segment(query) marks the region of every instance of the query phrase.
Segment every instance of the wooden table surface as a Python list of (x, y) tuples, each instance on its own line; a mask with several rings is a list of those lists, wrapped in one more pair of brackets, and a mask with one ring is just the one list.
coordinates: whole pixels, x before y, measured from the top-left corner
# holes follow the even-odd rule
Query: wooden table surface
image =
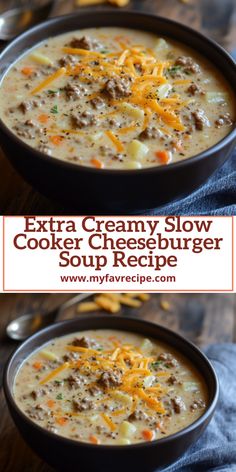
[[(202, 31), (210, 36), (214, 38), (231, 52), (236, 48), (236, 4), (235, 0), (189, 0), (185, 3), (180, 0), (131, 0), (128, 8), (134, 8), (140, 11), (152, 12), (160, 15), (175, 19)], [(4, 156), (0, 150), (0, 214), (16, 215), (25, 214), (37, 214), (41, 215), (56, 214), (67, 214), (67, 209), (58, 204), (47, 199), (35, 191), (18, 175)], [(74, 9), (73, 0), (61, 0), (56, 2), (56, 6), (53, 15), (57, 15), (70, 12)], [(3, 1), (0, 5), (0, 11), (13, 5), (18, 0), (10, 0), (10, 2)]]
[[(122, 308), (121, 316), (134, 316), (162, 324), (184, 335), (201, 347), (205, 346), (210, 343), (236, 341), (236, 296), (229, 294), (169, 294), (163, 295), (153, 294), (148, 302), (144, 303), (140, 309)], [(49, 472), (53, 470), (35, 456), (21, 438), (13, 424), (7, 409), (0, 380), (0, 471), (5, 472)], [(18, 345), (14, 342), (8, 340), (5, 335), (5, 325), (18, 314), (26, 313), (33, 310), (44, 310), (53, 308), (67, 299), (69, 295), (21, 294), (5, 294), (0, 296), (0, 362), (5, 363), (10, 353)], [(65, 318), (76, 316), (75, 308), (71, 308), (64, 314)], [(168, 301), (170, 307), (168, 311), (163, 310), (163, 301)]]

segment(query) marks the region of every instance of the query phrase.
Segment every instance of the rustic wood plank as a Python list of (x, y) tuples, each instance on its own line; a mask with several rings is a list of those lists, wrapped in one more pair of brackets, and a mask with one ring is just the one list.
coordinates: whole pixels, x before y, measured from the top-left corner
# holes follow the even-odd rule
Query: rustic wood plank
[[(235, 12), (236, 8), (234, 0), (201, 0), (190, 0), (187, 4), (177, 0), (132, 0), (127, 8), (133, 8), (140, 11), (151, 12), (177, 20), (193, 27), (213, 37), (230, 51), (236, 48), (236, 16)], [(16, 173), (0, 149), (0, 173), (1, 177), (0, 196), (0, 213), (17, 215), (24, 214), (39, 214), (43, 215), (54, 214), (67, 214), (68, 210), (61, 205), (47, 199), (34, 190)], [(76, 8), (73, 1), (62, 0), (56, 4), (53, 14), (54, 16), (67, 13)], [(1, 10), (10, 6), (2, 5)], [(11, 6), (15, 3), (11, 0)]]
[[(202, 347), (209, 343), (236, 341), (236, 326), (235, 322), (236, 312), (236, 296), (229, 294), (152, 294), (150, 300), (142, 305), (141, 309), (132, 309), (124, 306), (120, 315), (125, 316), (136, 316), (168, 327), (184, 335)], [(37, 458), (20, 437), (11, 419), (7, 409), (0, 382), (0, 415), (1, 419), (0, 426), (0, 470), (7, 472), (52, 472), (52, 469)], [(10, 353), (18, 344), (7, 339), (5, 333), (5, 325), (17, 315), (31, 311), (45, 310), (54, 308), (72, 295), (62, 294), (0, 294), (0, 364), (5, 363)], [(74, 306), (64, 314), (63, 318), (78, 316)], [(168, 311), (163, 310), (167, 301), (169, 305)]]

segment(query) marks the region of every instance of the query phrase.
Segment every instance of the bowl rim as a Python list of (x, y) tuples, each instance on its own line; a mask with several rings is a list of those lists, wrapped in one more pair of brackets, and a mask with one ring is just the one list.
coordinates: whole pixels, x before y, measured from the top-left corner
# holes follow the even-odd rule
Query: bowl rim
[[(219, 381), (215, 370), (207, 356), (194, 344), (183, 336), (159, 324), (137, 318), (125, 316), (126, 317), (116, 316), (112, 318), (123, 323), (129, 322), (133, 322), (137, 323), (144, 328), (143, 332), (145, 336), (145, 327), (157, 329), (174, 338), (178, 340), (185, 345), (199, 356), (205, 364), (209, 371), (213, 382), (213, 391), (212, 398), (205, 411), (198, 419), (186, 427), (175, 433), (160, 439), (127, 445), (95, 444), (84, 442), (62, 436), (49, 431), (32, 420), (19, 408), (14, 398), (13, 392), (9, 385), (9, 379), (12, 363), (26, 346), (30, 343), (48, 332), (53, 333), (62, 327), (76, 324), (83, 320), (88, 321), (93, 320), (99, 323), (99, 319), (108, 323), (108, 328), (83, 328), (81, 331), (88, 329), (109, 329), (109, 319), (112, 319), (107, 315), (97, 315), (95, 319), (94, 314), (86, 314), (77, 319), (75, 318), (55, 323), (37, 332), (28, 338), (22, 343), (18, 347), (10, 356), (5, 366), (3, 374), (3, 389), (7, 400), (23, 421), (43, 434), (52, 439), (56, 439), (63, 443), (69, 444), (80, 447), (85, 447), (89, 449), (99, 448), (101, 450), (109, 449), (109, 451), (121, 449), (136, 449), (142, 447), (153, 447), (172, 442), (193, 431), (205, 422), (214, 412), (218, 402), (219, 394)], [(24, 361), (40, 347), (35, 348), (30, 354), (24, 358), (17, 370), (17, 372)], [(56, 333), (43, 344), (45, 344), (57, 336)], [(208, 388), (207, 379), (202, 375)], [(16, 377), (16, 373), (11, 384), (13, 385)], [(125, 327), (122, 325), (121, 331), (125, 331)], [(158, 339), (154, 334), (153, 339)], [(185, 356), (184, 352), (180, 354)], [(119, 330), (118, 327), (113, 329)], [(65, 335), (69, 335), (68, 331)], [(76, 332), (72, 330), (71, 333)]]
[[(193, 164), (206, 159), (214, 152), (218, 152), (236, 138), (236, 124), (226, 136), (209, 148), (199, 153), (179, 161), (171, 163), (167, 165), (153, 166), (140, 169), (99, 169), (63, 160), (53, 156), (50, 160), (48, 155), (42, 152), (25, 142), (12, 132), (0, 117), (0, 129), (12, 140), (18, 145), (27, 151), (32, 153), (41, 160), (46, 161), (56, 167), (58, 166), (70, 169), (79, 172), (88, 172), (92, 174), (125, 175), (140, 175), (155, 172), (159, 173), (168, 172), (172, 170), (177, 170), (183, 166), (187, 168)], [(116, 15), (121, 18), (125, 15), (130, 17), (131, 21), (134, 15), (145, 19), (151, 18), (179, 28), (207, 43), (211, 48), (215, 48), (228, 62), (231, 67), (236, 69), (236, 63), (231, 55), (220, 45), (215, 41), (202, 33), (186, 25), (174, 20), (150, 13), (139, 12), (131, 9), (127, 10), (112, 10), (108, 8), (100, 8), (96, 10), (96, 15), (102, 18), (104, 14)], [(41, 30), (47, 30), (47, 27), (59, 23), (63, 23), (64, 20), (68, 21), (76, 16), (79, 20), (80, 16), (94, 15), (94, 10), (91, 8), (85, 8), (82, 12), (80, 11), (51, 18), (34, 26), (16, 37), (1, 51), (0, 58), (0, 63), (6, 54), (19, 42), (31, 36), (31, 34)], [(13, 65), (10, 64), (0, 75), (0, 84)], [(234, 92), (234, 88), (227, 79), (227, 82)], [(39, 42), (36, 42), (32, 47), (36, 47)], [(220, 70), (218, 66), (212, 62), (215, 67)], [(64, 33), (62, 31), (58, 36)], [(200, 53), (204, 58), (204, 54)]]

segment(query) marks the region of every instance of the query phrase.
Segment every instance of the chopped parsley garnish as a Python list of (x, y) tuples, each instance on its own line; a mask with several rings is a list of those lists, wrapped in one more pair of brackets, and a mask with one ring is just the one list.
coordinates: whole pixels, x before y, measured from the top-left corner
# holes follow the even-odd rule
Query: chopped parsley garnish
[(63, 398), (63, 397), (62, 393), (61, 393), (57, 395), (56, 398), (58, 400), (62, 400)]
[(152, 368), (156, 368), (157, 367), (163, 363), (163, 361), (154, 361), (156, 362), (152, 362), (151, 365)]
[(51, 108), (50, 112), (53, 114), (57, 114), (58, 112), (58, 107), (59, 106), (55, 105)]
[(48, 94), (50, 95), (54, 95), (58, 93), (58, 90), (50, 90), (52, 89), (48, 90)]
[(55, 384), (59, 385), (63, 384), (63, 380), (55, 380)]
[(175, 75), (175, 73), (181, 70), (181, 66), (179, 65), (175, 66), (174, 66), (168, 69), (168, 73), (172, 75)]

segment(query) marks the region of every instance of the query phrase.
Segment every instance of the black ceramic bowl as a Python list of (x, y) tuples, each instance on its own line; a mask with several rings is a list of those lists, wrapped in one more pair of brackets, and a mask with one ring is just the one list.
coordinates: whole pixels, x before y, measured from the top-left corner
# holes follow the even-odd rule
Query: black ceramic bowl
[[(118, 472), (122, 471), (137, 472), (149, 472), (158, 470), (177, 459), (192, 444), (197, 440), (210, 421), (216, 407), (218, 396), (218, 382), (214, 371), (209, 361), (196, 347), (180, 336), (169, 330), (158, 325), (131, 318), (103, 316), (85, 315), (77, 319), (59, 323), (43, 330), (31, 337), (20, 346), (9, 360), (4, 373), (4, 389), (9, 409), (15, 423), (25, 440), (36, 453), (50, 465), (61, 471), (75, 470), (79, 472)], [(21, 364), (34, 350), (55, 337), (89, 329), (100, 329), (117, 329), (130, 331), (165, 342), (176, 349), (188, 358), (202, 375), (205, 380), (209, 393), (209, 403), (206, 411), (197, 421), (181, 431), (171, 436), (156, 441), (125, 446), (92, 445), (61, 437), (44, 429), (36, 424), (21, 412), (14, 401), (13, 392), (14, 379)]]
[[(101, 170), (80, 166), (49, 157), (30, 147), (17, 137), (0, 120), (0, 144), (13, 165), (28, 182), (39, 191), (49, 197), (60, 201), (67, 206), (69, 211), (78, 210), (82, 213), (93, 214), (97, 213), (126, 214), (138, 212), (160, 206), (188, 194), (200, 186), (228, 158), (234, 147), (236, 139), (236, 129), (227, 135), (222, 141), (199, 155), (183, 161), (165, 166), (149, 168), (138, 170)], [(101, 26), (119, 26), (144, 30), (170, 37), (191, 46), (206, 57), (222, 70), (225, 77), (236, 92), (236, 69), (232, 58), (218, 45), (192, 29), (167, 19), (137, 12), (105, 10), (96, 12), (87, 10), (82, 12), (49, 20), (33, 28), (20, 36), (7, 46), (0, 58), (0, 82), (9, 67), (24, 51), (46, 38), (81, 28)]]

